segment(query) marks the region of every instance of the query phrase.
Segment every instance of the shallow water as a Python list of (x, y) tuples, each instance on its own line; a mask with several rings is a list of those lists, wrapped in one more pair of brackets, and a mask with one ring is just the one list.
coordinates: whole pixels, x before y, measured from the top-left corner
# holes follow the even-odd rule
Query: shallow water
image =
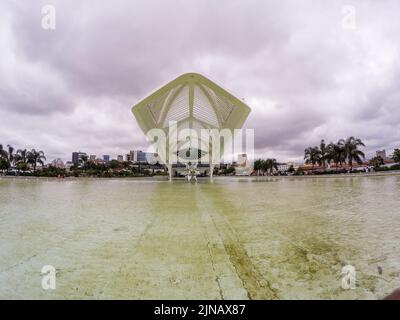
[[(373, 299), (382, 298), (400, 285), (400, 176), (378, 176), (372, 177), (288, 178), (218, 178), (212, 183), (205, 179), (195, 183), (132, 179), (82, 179), (61, 181), (37, 179), (0, 179), (0, 298), (77, 299), (117, 298), (130, 299), (309, 299)], [(44, 265), (52, 265), (57, 269), (56, 290), (43, 290), (41, 270)], [(348, 291), (341, 287), (342, 267), (349, 264), (356, 268), (356, 288)]]

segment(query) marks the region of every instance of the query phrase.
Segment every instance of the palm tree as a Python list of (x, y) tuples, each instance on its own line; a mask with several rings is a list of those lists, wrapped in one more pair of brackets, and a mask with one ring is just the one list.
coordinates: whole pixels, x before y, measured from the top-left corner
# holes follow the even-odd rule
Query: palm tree
[(14, 147), (12, 147), (12, 146), (8, 144), (7, 146), (8, 150), (8, 159), (10, 166), (14, 163), (15, 158), (14, 151)]
[(0, 144), (0, 158), (4, 158), (2, 159), (7, 158), (8, 160), (8, 154), (6, 150), (4, 149), (2, 144)]
[(348, 138), (347, 138), (345, 142), (344, 143), (346, 158), (350, 167), (350, 172), (352, 171), (353, 165), (353, 161), (356, 161), (358, 164), (362, 164), (363, 159), (365, 159), (365, 154), (357, 148), (361, 146), (365, 147), (365, 144), (359, 139), (352, 136)]
[(4, 158), (0, 158), (0, 168), (1, 172), (3, 172), (9, 168), (9, 164), (7, 160)]
[(332, 142), (327, 146), (328, 151), (327, 152), (328, 162), (332, 161), (334, 162), (336, 167), (336, 172), (338, 169), (338, 165), (342, 166), (342, 164), (345, 160), (346, 157), (344, 145), (344, 141), (345, 140), (341, 139), (336, 144)]
[(18, 149), (15, 156), (15, 162), (18, 163), (27, 163), (28, 161), (28, 157), (27, 159), (28, 153), (27, 149)]
[(278, 168), (278, 164), (276, 160), (277, 159), (271, 159), (269, 158), (264, 161), (263, 166), (264, 171), (267, 171), (269, 175), (273, 170), (275, 167), (276, 171)]
[(3, 172), (9, 168), (8, 155), (7, 151), (5, 150), (4, 149), (2, 144), (0, 144), (0, 170)]
[(395, 162), (400, 162), (400, 149), (398, 148), (394, 149), (394, 151), (392, 157)]
[(330, 162), (329, 155), (329, 149), (326, 145), (324, 140), (322, 139), (320, 143), (320, 155), (319, 164), (323, 166), (323, 170), (326, 171), (326, 163), (328, 163)]
[(31, 163), (33, 167), (33, 171), (35, 171), (38, 163), (42, 165), (43, 166), (46, 159), (46, 158), (43, 151), (37, 151), (34, 149), (30, 150), (27, 155), (28, 163)]
[(82, 164), (82, 168), (86, 169), (89, 157), (87, 155), (83, 154), (80, 159), (80, 160)]
[(257, 172), (257, 176), (259, 176), (260, 170), (264, 169), (263, 168), (263, 160), (261, 159), (257, 159), (259, 160), (255, 160), (254, 163), (254, 170), (258, 171)]
[(28, 153), (27, 149), (18, 149), (15, 156), (15, 162), (17, 169), (24, 171), (28, 170), (29, 169), (28, 162)]
[(304, 150), (304, 159), (306, 160), (305, 163), (308, 164), (312, 163), (312, 171), (314, 170), (314, 166), (315, 164), (320, 162), (321, 160), (321, 152), (317, 146), (313, 147), (309, 147)]
[(380, 166), (384, 164), (384, 161), (382, 157), (378, 156), (376, 156), (369, 160), (369, 164), (373, 166), (375, 169), (380, 167)]

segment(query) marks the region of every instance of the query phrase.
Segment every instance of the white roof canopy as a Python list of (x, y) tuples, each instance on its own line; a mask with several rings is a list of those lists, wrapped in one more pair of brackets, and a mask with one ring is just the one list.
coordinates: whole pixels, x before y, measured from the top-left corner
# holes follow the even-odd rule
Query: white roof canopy
[[(196, 73), (188, 73), (182, 75), (170, 82), (141, 101), (131, 109), (140, 127), (146, 135), (150, 129), (162, 129), (166, 131), (169, 127), (170, 121), (176, 121), (178, 132), (183, 129), (193, 129), (197, 131), (204, 129), (228, 129), (232, 131), (242, 127), (251, 110), (247, 105), (213, 82), (201, 75)], [(200, 150), (206, 144), (208, 147), (208, 142), (201, 142)]]

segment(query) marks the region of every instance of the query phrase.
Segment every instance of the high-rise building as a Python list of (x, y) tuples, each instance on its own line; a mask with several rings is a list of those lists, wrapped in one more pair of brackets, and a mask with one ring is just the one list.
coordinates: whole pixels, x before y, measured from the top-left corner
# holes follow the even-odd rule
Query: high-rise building
[(157, 153), (144, 152), (140, 150), (135, 150), (137, 151), (130, 151), (130, 155), (131, 161), (136, 162), (144, 162), (153, 163), (160, 162), (161, 164), (161, 160), (159, 157)]
[(125, 161), (130, 162), (128, 161), (132, 161), (131, 156), (131, 154), (129, 153), (125, 155)]
[(109, 162), (110, 160), (110, 155), (103, 155), (103, 161), (105, 162)]
[(119, 162), (123, 162), (123, 156), (122, 155), (118, 155), (117, 157), (117, 161)]
[(378, 156), (385, 160), (386, 158), (386, 150), (384, 149), (382, 150), (380, 150), (376, 151), (376, 156)]
[(72, 155), (72, 163), (75, 165), (77, 165), (79, 161), (79, 153), (77, 152), (73, 152)]
[(95, 161), (96, 159), (96, 155), (90, 155), (89, 158), (90, 161)]
[(82, 160), (83, 155), (84, 156), (87, 156), (87, 154), (83, 152), (79, 152), (81, 151), (77, 152), (73, 152), (72, 155), (72, 163), (75, 165), (79, 165), (79, 164)]
[(133, 161), (136, 162), (147, 162), (146, 155), (146, 153), (140, 150), (136, 150), (138, 151), (133, 151)]

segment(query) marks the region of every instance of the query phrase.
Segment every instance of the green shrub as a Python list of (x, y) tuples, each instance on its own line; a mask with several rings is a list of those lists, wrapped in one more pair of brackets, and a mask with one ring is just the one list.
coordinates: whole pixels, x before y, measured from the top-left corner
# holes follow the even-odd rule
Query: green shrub
[(375, 171), (379, 172), (382, 171), (387, 171), (400, 170), (400, 164), (396, 164), (389, 167), (383, 167), (375, 168)]

